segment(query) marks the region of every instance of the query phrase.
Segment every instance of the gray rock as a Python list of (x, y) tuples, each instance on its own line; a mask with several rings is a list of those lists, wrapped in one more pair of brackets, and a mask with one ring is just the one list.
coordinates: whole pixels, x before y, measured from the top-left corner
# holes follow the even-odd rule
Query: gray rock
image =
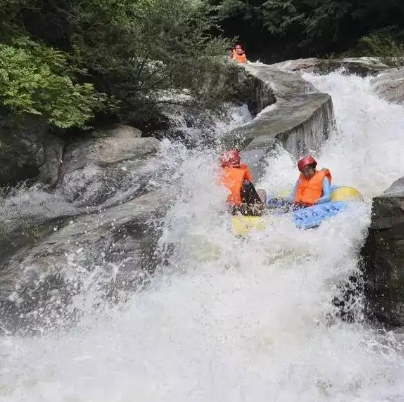
[(132, 127), (124, 125), (119, 125), (107, 130), (99, 130), (92, 133), (84, 140), (77, 141), (67, 147), (64, 157), (63, 165), (61, 170), (63, 176), (71, 172), (84, 167), (90, 164), (94, 164), (98, 166), (105, 166), (131, 159), (136, 159), (146, 157), (154, 154), (159, 150), (160, 142), (154, 138), (142, 138), (140, 131)]
[[(110, 296), (117, 292), (137, 289), (145, 284), (159, 261), (155, 249), (160, 235), (161, 221), (172, 201), (172, 191), (168, 187), (145, 195), (124, 204), (110, 208), (97, 214), (87, 214), (68, 219), (61, 222), (53, 222), (43, 229), (46, 236), (34, 245), (26, 245), (0, 264), (1, 279), (0, 284), (0, 303), (3, 307), (3, 312), (1, 325), (10, 328), (17, 322), (20, 327), (25, 319), (25, 324), (42, 326), (46, 324), (46, 315), (41, 317), (31, 316), (40, 306), (53, 312), (59, 308), (63, 310), (62, 316), (71, 313), (68, 306), (73, 296), (80, 294), (85, 297), (95, 298), (90, 302), (99, 303), (99, 297)], [(21, 319), (15, 319), (19, 315)]]
[(299, 72), (303, 71), (308, 72), (314, 72), (321, 61), (317, 58), (306, 58), (308, 59), (303, 59), (289, 60), (282, 62), (272, 64), (271, 67), (290, 72), (295, 72), (295, 71)]
[(144, 193), (151, 177), (155, 175), (160, 165), (159, 161), (154, 155), (160, 150), (160, 142), (154, 138), (141, 138), (141, 131), (128, 126), (119, 125), (110, 130), (99, 131), (93, 133), (83, 141), (78, 141), (70, 145), (65, 152), (58, 189), (62, 195), (79, 207), (93, 207), (105, 204), (109, 200), (109, 206)]
[(369, 316), (391, 327), (404, 325), (404, 177), (398, 180), (380, 196), (373, 198), (372, 207), (372, 218), (366, 241), (361, 253), (363, 258), (362, 265), (365, 281), (365, 292), (367, 303), (367, 311)]
[(44, 149), (44, 162), (39, 168), (39, 173), (38, 178), (39, 182), (46, 184), (52, 187), (56, 185), (59, 177), (59, 170), (62, 162), (64, 147), (64, 143), (60, 138), (52, 136), (48, 136), (46, 139)]
[(390, 102), (400, 104), (404, 104), (404, 68), (393, 68), (395, 69), (390, 69), (384, 72), (375, 78), (371, 82), (373, 90), (382, 98)]

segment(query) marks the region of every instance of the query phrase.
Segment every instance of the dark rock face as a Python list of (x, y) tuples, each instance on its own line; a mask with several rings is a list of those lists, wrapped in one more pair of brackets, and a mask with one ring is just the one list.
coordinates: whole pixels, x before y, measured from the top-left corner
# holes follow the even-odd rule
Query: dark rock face
[(372, 210), (372, 220), (367, 239), (362, 251), (363, 260), (362, 264), (365, 280), (365, 293), (367, 301), (367, 310), (370, 317), (390, 326), (404, 326), (404, 178), (400, 178), (380, 196), (373, 199)]
[(61, 139), (48, 133), (46, 127), (42, 124), (32, 119), (27, 119), (17, 124), (0, 127), (0, 186), (10, 185), (14, 185), (20, 181), (28, 179), (37, 179), (44, 184), (53, 185), (56, 183), (63, 152), (64, 143)]

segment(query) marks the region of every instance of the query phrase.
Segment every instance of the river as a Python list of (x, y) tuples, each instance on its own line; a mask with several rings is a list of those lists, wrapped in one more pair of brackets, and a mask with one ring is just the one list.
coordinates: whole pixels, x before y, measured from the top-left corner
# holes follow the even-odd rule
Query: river
[[(338, 129), (326, 143), (318, 157), (319, 167), (329, 167), (335, 183), (350, 185), (359, 189), (365, 197), (365, 206), (339, 215), (316, 230), (298, 231), (289, 220), (281, 220), (263, 233), (256, 233), (247, 241), (234, 239), (228, 229), (228, 221), (222, 214), (222, 189), (216, 187), (214, 181), (216, 152), (168, 148), (167, 155), (174, 151), (179, 162), (180, 197), (167, 216), (160, 249), (170, 243), (172, 251), (150, 289), (135, 294), (123, 305), (95, 313), (90, 309), (74, 329), (30, 338), (11, 336), (0, 339), (0, 401), (61, 402), (208, 402), (222, 401), (287, 402), (391, 402), (404, 400), (404, 344), (400, 334), (380, 331), (370, 327), (362, 320), (362, 299), (358, 296), (345, 306), (356, 319), (355, 324), (333, 319), (337, 311), (331, 300), (340, 292), (338, 284), (357, 272), (358, 251), (370, 220), (370, 200), (404, 174), (404, 109), (378, 99), (370, 90), (369, 79), (332, 73), (325, 76), (304, 75), (305, 79), (332, 96)], [(297, 176), (296, 165), (286, 152), (279, 150), (268, 162), (268, 170), (257, 187), (275, 189), (293, 184)]]

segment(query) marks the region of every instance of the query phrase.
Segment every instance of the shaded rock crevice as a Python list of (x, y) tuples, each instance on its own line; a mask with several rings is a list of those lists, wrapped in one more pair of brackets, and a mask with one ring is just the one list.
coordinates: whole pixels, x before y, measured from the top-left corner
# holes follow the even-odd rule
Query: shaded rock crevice
[(39, 180), (44, 184), (52, 186), (57, 182), (59, 166), (61, 162), (63, 152), (64, 142), (58, 135), (50, 133), (46, 125), (42, 122), (33, 118), (27, 118), (21, 121), (10, 121), (4, 118), (4, 122), (0, 123), (0, 163), (1, 167), (0, 176), (0, 186), (12, 186), (24, 180)]

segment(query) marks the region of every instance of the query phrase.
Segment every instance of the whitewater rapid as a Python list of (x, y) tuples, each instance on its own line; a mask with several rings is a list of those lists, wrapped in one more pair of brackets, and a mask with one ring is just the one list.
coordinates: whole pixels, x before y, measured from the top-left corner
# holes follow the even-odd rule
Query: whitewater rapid
[[(385, 103), (372, 94), (368, 79), (332, 73), (321, 77), (306, 74), (304, 78), (332, 96), (338, 128), (318, 156), (319, 166), (330, 168), (335, 183), (355, 186), (365, 195), (366, 203), (362, 208), (348, 211), (325, 223), (318, 230), (301, 232), (286, 218), (246, 241), (233, 238), (222, 207), (223, 191), (215, 185), (215, 152), (188, 150), (178, 147), (167, 147), (167, 159), (174, 151), (181, 185), (179, 199), (167, 215), (160, 250), (170, 252), (151, 289), (134, 295), (125, 305), (94, 314), (90, 310), (73, 330), (33, 338), (7, 337), (0, 339), (0, 401), (93, 402), (183, 402), (229, 401), (280, 402), (391, 402), (404, 400), (404, 345), (397, 334), (375, 331), (362, 321), (362, 300), (356, 297), (348, 307), (357, 319), (356, 324), (328, 319), (337, 313), (331, 299), (339, 292), (339, 284), (357, 271), (357, 254), (370, 220), (370, 199), (404, 174), (404, 108)], [(297, 175), (295, 163), (286, 152), (280, 150), (269, 162), (267, 174), (260, 180), (259, 187), (274, 189), (293, 184)]]

